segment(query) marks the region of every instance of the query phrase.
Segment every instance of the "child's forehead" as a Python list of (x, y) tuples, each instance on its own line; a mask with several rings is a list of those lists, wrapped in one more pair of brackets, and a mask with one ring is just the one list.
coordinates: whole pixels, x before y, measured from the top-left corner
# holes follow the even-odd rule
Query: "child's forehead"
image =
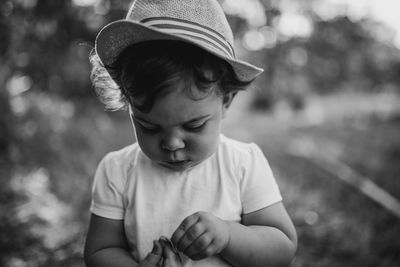
[(159, 110), (163, 110), (167, 111), (170, 110), (174, 110), (179, 111), (180, 110), (188, 112), (210, 108), (208, 107), (215, 105), (216, 102), (221, 102), (219, 96), (211, 91), (204, 92), (196, 88), (191, 88), (185, 89), (181, 88), (177, 88), (159, 96), (155, 101), (153, 107), (150, 112)]
[(185, 77), (180, 78), (175, 81), (170, 83), (171, 84), (160, 93), (158, 98), (161, 99), (165, 98), (166, 96), (173, 95), (180, 98), (185, 97), (183, 98), (189, 97), (195, 100), (201, 99), (206, 97), (210, 93), (207, 91), (211, 91), (212, 88), (210, 86), (209, 90), (200, 90), (197, 86), (194, 79), (193, 75), (185, 75)]

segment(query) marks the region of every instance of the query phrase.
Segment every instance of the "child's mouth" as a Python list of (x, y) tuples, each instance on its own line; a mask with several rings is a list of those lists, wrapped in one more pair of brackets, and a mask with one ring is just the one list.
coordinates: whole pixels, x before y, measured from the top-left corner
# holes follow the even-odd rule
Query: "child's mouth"
[(189, 160), (183, 160), (181, 161), (164, 161), (163, 164), (164, 165), (169, 168), (183, 168), (189, 165), (191, 161)]

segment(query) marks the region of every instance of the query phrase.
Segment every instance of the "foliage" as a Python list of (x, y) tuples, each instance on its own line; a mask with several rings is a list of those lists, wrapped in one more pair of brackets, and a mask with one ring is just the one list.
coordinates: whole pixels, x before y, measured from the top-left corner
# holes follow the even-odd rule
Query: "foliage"
[[(78, 146), (87, 142), (77, 133), (68, 132), (67, 128), (75, 127), (74, 122), (70, 121), (75, 111), (75, 103), (92, 103), (86, 99), (94, 97), (90, 89), (88, 55), (93, 46), (93, 42), (98, 29), (108, 21), (121, 16), (127, 2), (115, 0), (105, 16), (93, 12), (93, 7), (79, 8), (67, 0), (27, 1), (14, 0), (0, 2), (0, 32), (2, 41), (0, 43), (0, 109), (0, 173), (1, 177), (0, 204), (2, 211), (0, 229), (0, 266), (23, 266), (27, 263), (31, 266), (80, 266), (82, 234), (88, 202), (87, 192), (89, 181), (83, 182), (84, 189), (74, 202), (72, 197), (75, 191), (72, 187), (85, 175), (91, 177), (96, 164), (88, 166), (71, 162), (73, 158), (80, 160), (74, 154), (79, 153)], [(70, 170), (78, 167), (90, 168), (90, 174), (78, 174), (79, 170)], [(97, 7), (100, 11), (106, 9), (108, 1), (102, 1)], [(66, 201), (72, 205), (78, 212), (72, 212)], [(64, 159), (60, 150), (68, 154)], [(64, 229), (66, 233), (56, 233)], [(68, 262), (73, 258), (74, 263)]]
[[(396, 91), (400, 84), (400, 51), (391, 44), (376, 39), (371, 29), (378, 28), (382, 35), (389, 30), (379, 23), (366, 18), (355, 22), (344, 16), (339, 16), (327, 21), (322, 20), (308, 8), (303, 11), (308, 18), (312, 20), (313, 30), (309, 37), (296, 37), (279, 39), (279, 32), (277, 43), (271, 47), (265, 47), (258, 51), (254, 51), (250, 57), (252, 61), (265, 68), (265, 71), (257, 81), (256, 85), (259, 89), (253, 103), (255, 108), (270, 109), (281, 102), (287, 102), (294, 110), (303, 108), (307, 97), (314, 94), (329, 94), (343, 91), (376, 92), (385, 92)], [(267, 26), (275, 28), (274, 21), (282, 14), (264, 1), (267, 20)], [(236, 18), (232, 18), (242, 36), (246, 31), (245, 22), (238, 23)]]

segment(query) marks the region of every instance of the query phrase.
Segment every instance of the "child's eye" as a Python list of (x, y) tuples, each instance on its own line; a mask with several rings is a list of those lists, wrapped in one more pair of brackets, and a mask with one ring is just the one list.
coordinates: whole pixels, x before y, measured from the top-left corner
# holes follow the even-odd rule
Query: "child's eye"
[(206, 124), (206, 122), (195, 122), (197, 123), (192, 123), (185, 125), (184, 126), (185, 129), (189, 131), (200, 131)]
[(138, 122), (140, 123), (138, 123), (143, 130), (149, 132), (153, 132), (151, 133), (157, 132), (159, 128), (156, 126), (149, 125), (145, 124)]
[(158, 130), (158, 127), (150, 127), (141, 125), (144, 130), (148, 131), (152, 131), (153, 132)]
[(147, 132), (149, 132), (154, 133), (158, 131), (159, 127), (146, 122), (143, 122), (134, 117), (132, 113), (131, 116), (132, 120), (136, 123), (134, 124), (137, 125), (143, 130)]

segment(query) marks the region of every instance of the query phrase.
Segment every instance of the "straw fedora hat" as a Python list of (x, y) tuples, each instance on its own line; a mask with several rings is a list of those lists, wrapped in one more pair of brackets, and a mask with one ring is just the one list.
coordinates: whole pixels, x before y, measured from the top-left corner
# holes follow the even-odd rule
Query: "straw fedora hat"
[(232, 67), (238, 78), (243, 81), (251, 81), (264, 70), (253, 65), (235, 58), (233, 43), (233, 34), (222, 9), (217, 0), (134, 0), (125, 19), (115, 21), (107, 25), (98, 33), (95, 43), (95, 50), (104, 65), (107, 66), (115, 62), (119, 55), (123, 50), (131, 45), (145, 41), (158, 40), (174, 40), (186, 42), (195, 45), (228, 62)]

